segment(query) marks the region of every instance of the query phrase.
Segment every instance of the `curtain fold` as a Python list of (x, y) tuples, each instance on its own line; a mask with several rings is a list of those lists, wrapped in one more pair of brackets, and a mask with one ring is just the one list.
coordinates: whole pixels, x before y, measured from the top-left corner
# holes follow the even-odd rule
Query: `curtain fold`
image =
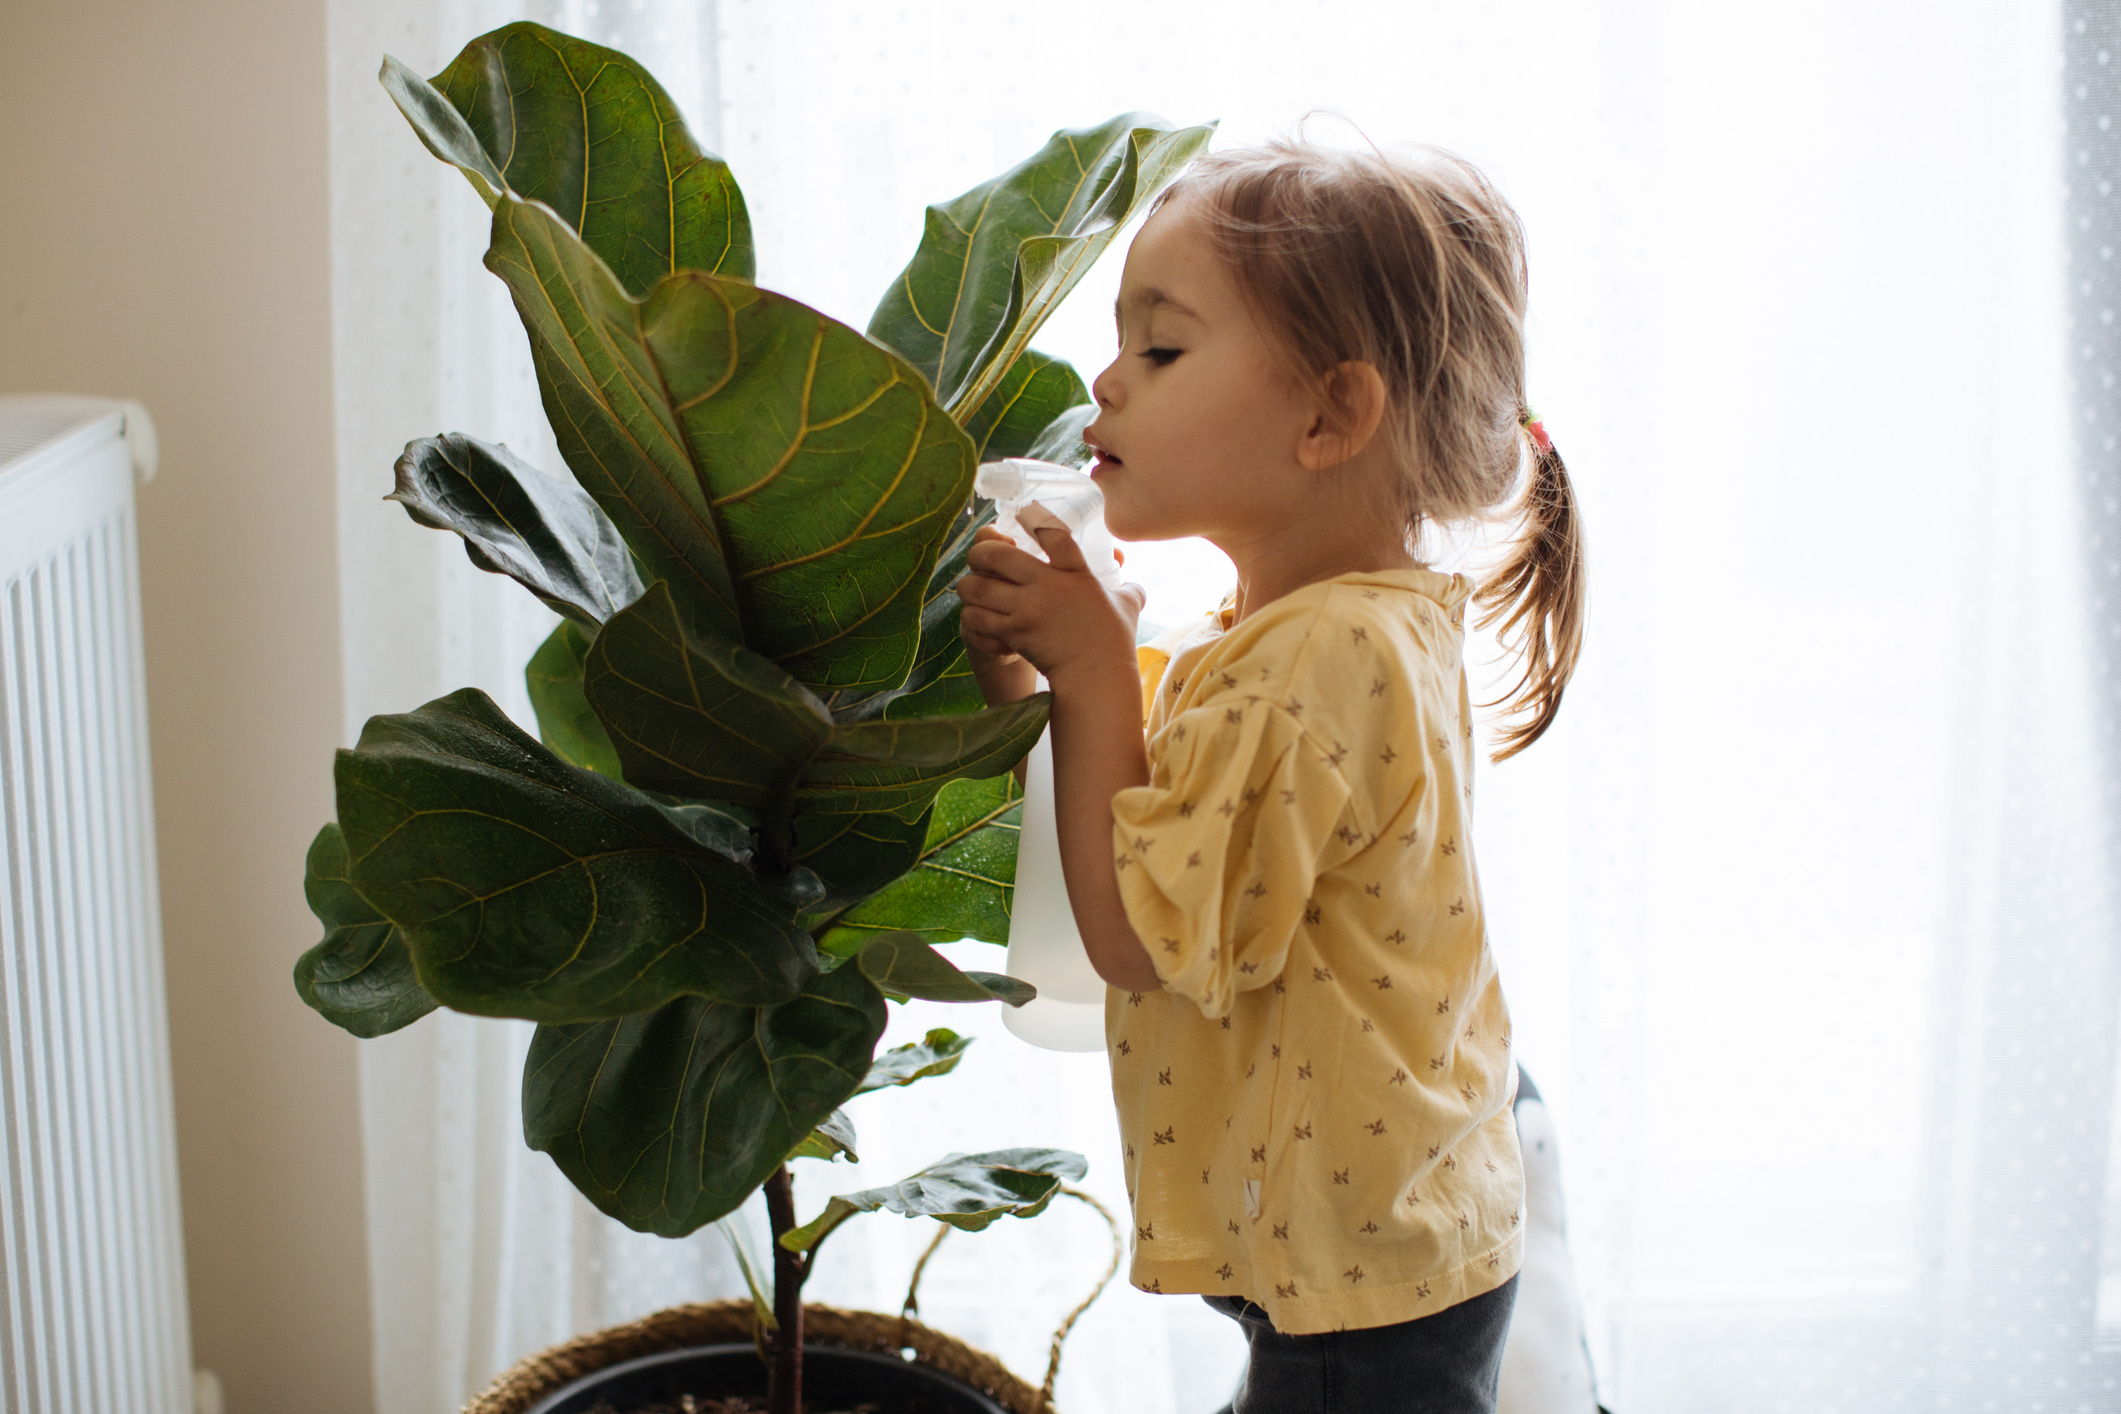
[[(850, 2), (575, 0), (507, 9), (490, 0), (331, 0), (334, 278), (348, 727), (472, 683), (527, 722), (519, 669), (551, 618), (380, 498), (405, 440), (451, 429), (505, 442), (559, 475), (517, 323), (480, 261), (485, 213), (457, 176), (428, 157), (373, 82), (384, 50), (432, 74), (472, 36), (524, 14), (631, 51), (654, 70), (742, 183), (758, 231), (760, 279), (858, 327), (920, 238), (922, 211), (1027, 156), (1053, 131), (1135, 108), (1224, 123), (1219, 146), (1286, 130), (1314, 108), (1322, 139), (1433, 140), (1478, 162), (1521, 208), (1531, 239), (1533, 400), (1571, 461), (1591, 534), (1591, 622), (1584, 667), (1553, 734), (1480, 782), (1480, 864), (1520, 1044), (1559, 1128), (1572, 1230), (1606, 1404), (1621, 1412), (2110, 1407), (2121, 1372), (2121, 1201), (2115, 1105), (2121, 517), (2113, 312), (2121, 13), (2114, 4), (1799, 0), (1769, 12), (1656, 0), (1403, 5), (1085, 0), (1061, 14), (958, 0), (904, 11)], [(363, 1049), (363, 1118), (382, 1411), (447, 1408), (523, 1352), (674, 1301), (740, 1289), (717, 1235), (662, 1244), (593, 1214), (519, 1137), (520, 1026), (440, 1014)], [(1092, 1191), (1124, 1208), (1102, 1060), (1028, 1051), (989, 1012), (898, 1008), (887, 1044), (944, 1024), (980, 1037), (958, 1075), (859, 1102), (860, 1167), (801, 1165), (798, 1203), (896, 1179), (947, 1151), (1058, 1143), (1089, 1155)], [(947, 1244), (923, 1285), (923, 1317), (1039, 1375), (1047, 1332), (1103, 1265), (1102, 1224), (1060, 1209)], [(1180, 1414), (1219, 1406), (1242, 1355), (1231, 1327), (1194, 1302), (1115, 1290), (1072, 1336), (1059, 1399), (1076, 1414)], [(826, 1247), (814, 1298), (893, 1310), (929, 1228), (882, 1215), (847, 1224)], [(1175, 622), (1220, 597), (1228, 570), (1210, 549), (1132, 546), (1153, 619)], [(1111, 355), (1117, 249), (1037, 341), (1091, 377)]]
[[(2112, 0), (2068, 0), (2063, 6), (2063, 167), (2067, 188), (2068, 365), (2077, 478), (2073, 540), (2082, 557), (2087, 614), (2088, 702), (2096, 746), (2088, 761), (2095, 775), (2097, 830), (2087, 864), (2104, 913), (2104, 947), (2110, 958), (2121, 949), (2121, 386), (2121, 332), (2114, 327), (2121, 288), (2115, 277), (2116, 248), (2121, 245), (2121, 132), (2114, 127), (2121, 108), (2121, 7)], [(2083, 1113), (2111, 1118), (2092, 1132), (2103, 1139), (2103, 1181), (2092, 1175), (2103, 1230), (2095, 1254), (2087, 1254), (2080, 1234), (2074, 1267), (2093, 1257), (2099, 1285), (2092, 1316), (2108, 1391), (2121, 1385), (2121, 1045), (2111, 978), (2107, 993), (2086, 998), (2092, 1008), (2105, 1001), (2107, 1055), (2102, 1069), (2098, 1053), (2071, 1059), (2085, 1068)]]

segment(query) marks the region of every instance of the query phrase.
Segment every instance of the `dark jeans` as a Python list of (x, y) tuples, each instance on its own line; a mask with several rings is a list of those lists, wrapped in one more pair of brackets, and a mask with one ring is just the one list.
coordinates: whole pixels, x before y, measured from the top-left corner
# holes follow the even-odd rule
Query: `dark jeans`
[(1210, 1307), (1239, 1321), (1251, 1352), (1242, 1387), (1222, 1414), (1494, 1414), (1501, 1363), (1517, 1287), (1515, 1276), (1497, 1289), (1427, 1317), (1384, 1327), (1309, 1335), (1279, 1334), (1262, 1308), (1238, 1297), (1203, 1297)]

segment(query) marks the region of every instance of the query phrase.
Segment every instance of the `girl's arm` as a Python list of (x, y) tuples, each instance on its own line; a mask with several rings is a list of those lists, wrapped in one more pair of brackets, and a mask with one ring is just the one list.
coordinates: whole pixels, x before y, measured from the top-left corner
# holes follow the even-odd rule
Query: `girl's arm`
[(1109, 985), (1136, 992), (1159, 990), (1163, 985), (1125, 912), (1115, 869), (1112, 800), (1118, 791), (1150, 783), (1141, 720), (1141, 689), (1129, 635), (1128, 660), (1115, 665), (1086, 664), (1077, 672), (1048, 676), (1053, 689), (1052, 725), (1056, 813), (1064, 876), (1077, 926), (1096, 971)]
[(1051, 563), (1038, 561), (996, 532), (984, 532), (971, 551), (972, 570), (957, 586), (965, 607), (960, 624), (984, 693), (990, 702), (1017, 700), (1030, 693), (1036, 671), (1045, 673), (1053, 694), (1051, 725), (1059, 845), (1072, 912), (1094, 968), (1108, 984), (1135, 992), (1161, 989), (1161, 981), (1126, 915), (1114, 865), (1112, 799), (1118, 791), (1150, 782), (1141, 715), (1141, 690), (1132, 638), (1143, 597), (1136, 585), (1109, 594), (1088, 571), (1077, 546), (1063, 530), (1037, 531)]

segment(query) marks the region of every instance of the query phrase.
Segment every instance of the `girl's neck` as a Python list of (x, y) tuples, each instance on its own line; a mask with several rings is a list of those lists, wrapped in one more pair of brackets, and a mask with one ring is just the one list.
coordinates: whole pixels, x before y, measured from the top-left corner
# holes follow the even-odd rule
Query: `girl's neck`
[(1330, 527), (1314, 517), (1260, 536), (1241, 540), (1231, 537), (1212, 539), (1231, 559), (1239, 572), (1235, 621), (1241, 621), (1271, 602), (1308, 585), (1351, 573), (1384, 572), (1420, 567), (1401, 536), (1376, 530), (1377, 521), (1357, 520)]
[(1391, 490), (1400, 480), (1386, 447), (1374, 438), (1354, 456), (1329, 468), (1308, 470), (1292, 465), (1255, 483), (1272, 489), (1266, 497), (1246, 498), (1231, 509), (1242, 523), (1224, 526), (1206, 536), (1230, 557), (1238, 572), (1235, 623), (1293, 591), (1346, 574), (1396, 571), (1421, 567), (1408, 546), (1404, 512)]

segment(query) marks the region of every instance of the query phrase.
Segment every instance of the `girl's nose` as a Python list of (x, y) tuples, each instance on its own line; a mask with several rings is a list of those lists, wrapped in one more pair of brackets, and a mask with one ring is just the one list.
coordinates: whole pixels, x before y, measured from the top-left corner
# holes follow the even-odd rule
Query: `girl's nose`
[(1122, 352), (1093, 381), (1091, 387), (1094, 400), (1101, 409), (1116, 410), (1123, 404), (1124, 394), (1120, 372), (1124, 356)]

